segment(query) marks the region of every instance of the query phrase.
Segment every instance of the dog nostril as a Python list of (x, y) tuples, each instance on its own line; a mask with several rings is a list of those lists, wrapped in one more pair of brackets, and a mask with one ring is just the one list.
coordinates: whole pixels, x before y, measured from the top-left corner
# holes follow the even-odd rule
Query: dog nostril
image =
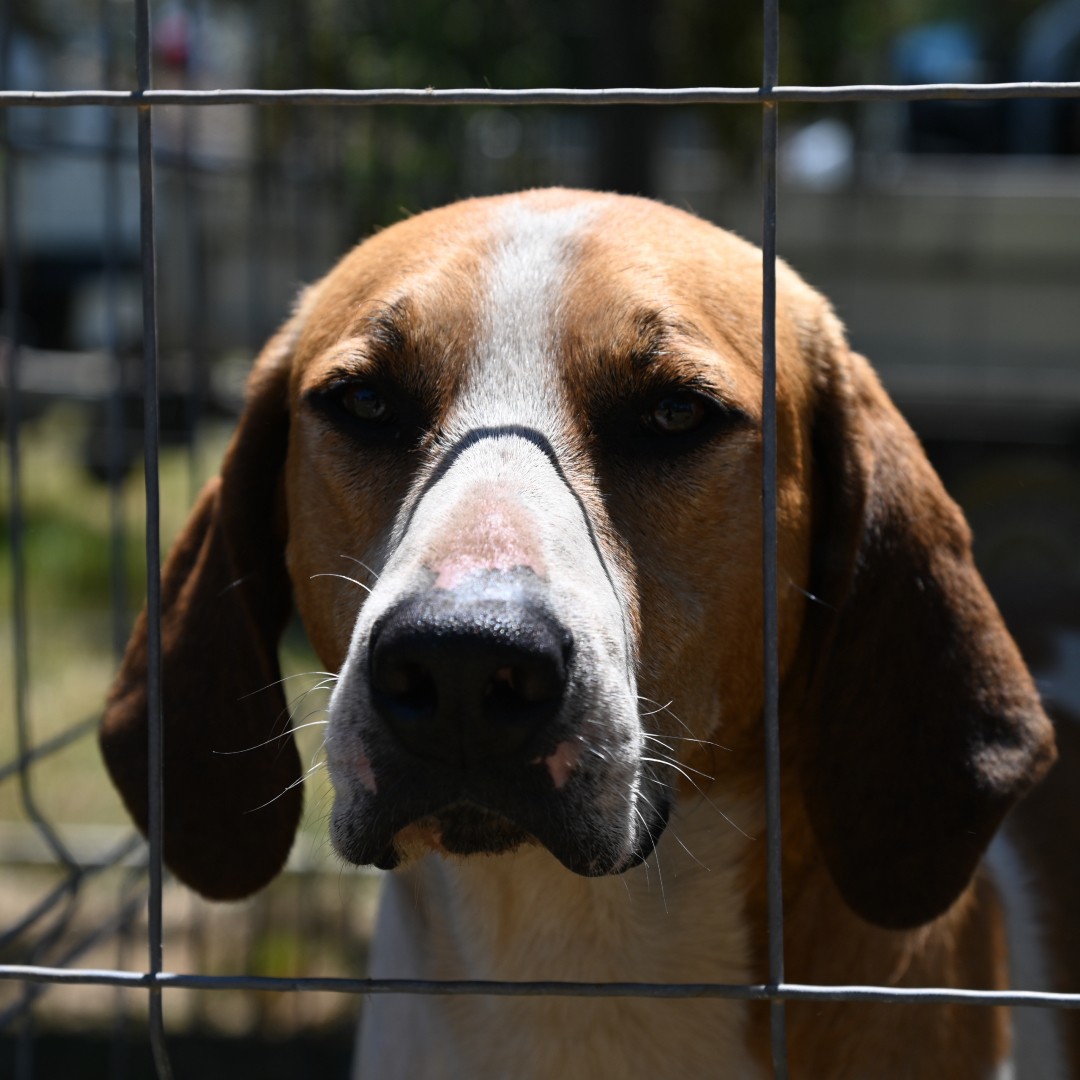
[(493, 675), (487, 691), (489, 695), (495, 691), (498, 687), (504, 687), (514, 691), (516, 681), (513, 667), (506, 666), (497, 670)]
[(557, 717), (567, 685), (572, 640), (568, 631), (528, 596), (461, 598), (450, 591), (441, 590), (408, 599), (393, 608), (373, 631), (369, 655), (369, 673), (373, 707), (387, 727), (407, 749), (420, 756), (466, 762), (470, 760), (523, 752), (532, 735)]
[(377, 693), (393, 701), (400, 708), (417, 712), (434, 711), (438, 704), (438, 693), (435, 681), (429, 672), (418, 663), (401, 663), (397, 664), (383, 664), (373, 672), (372, 684)]
[(496, 715), (500, 712), (560, 700), (565, 682), (565, 668), (550, 657), (534, 657), (528, 665), (517, 666), (507, 665), (496, 670), (492, 675), (484, 690), (485, 703)]

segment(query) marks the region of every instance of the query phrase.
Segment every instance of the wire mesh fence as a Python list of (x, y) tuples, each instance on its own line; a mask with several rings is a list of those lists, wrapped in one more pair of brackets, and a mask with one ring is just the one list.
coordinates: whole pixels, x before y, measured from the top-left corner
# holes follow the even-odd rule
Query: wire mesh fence
[[(0, 762), (0, 784), (9, 785), (53, 877), (18, 911), (0, 915), (0, 983), (13, 989), (0, 1008), (0, 1026), (18, 1031), (15, 1075), (33, 1076), (34, 1004), (51, 986), (98, 986), (146, 997), (149, 1039), (158, 1076), (172, 1075), (162, 1010), (162, 996), (186, 990), (257, 993), (546, 995), (732, 999), (770, 1002), (774, 1076), (786, 1077), (786, 1001), (948, 1002), (969, 1005), (1080, 1009), (1080, 993), (802, 985), (785, 981), (781, 867), (776, 481), (776, 288), (778, 116), (780, 105), (929, 101), (1080, 100), (1078, 82), (943, 83), (907, 85), (785, 86), (779, 84), (779, 26), (776, 0), (763, 2), (765, 52), (760, 86), (572, 89), (155, 89), (152, 80), (149, 6), (135, 3), (135, 88), (114, 90), (116, 59), (108, 33), (100, 88), (54, 91), (12, 89), (11, 10), (3, 26), (4, 89), (0, 93), (4, 159), (4, 367), (11, 619), (13, 734), (10, 757)], [(162, 536), (162, 439), (177, 434), (188, 450), (178, 483), (192, 491), (200, 466), (192, 435), (208, 406), (208, 343), (199, 337), (206, 300), (204, 229), (187, 230), (185, 293), (192, 336), (179, 376), (159, 363), (159, 208), (154, 199), (167, 171), (190, 220), (204, 213), (202, 187), (190, 178), (226, 178), (244, 166), (194, 155), (192, 132), (203, 110), (239, 106), (368, 110), (390, 107), (532, 106), (549, 107), (687, 106), (757, 107), (762, 117), (760, 168), (764, 398), (763, 446), (766, 798), (767, 802), (769, 971), (761, 985), (371, 980), (344, 976), (175, 973), (164, 968), (165, 915), (161, 825), (160, 571)], [(39, 148), (13, 121), (26, 108), (69, 109), (106, 106), (107, 124), (100, 144), (63, 147), (68, 154), (97, 159), (103, 165), (101, 250), (106, 314), (97, 393), (103, 407), (100, 471), (107, 483), (109, 608), (108, 646), (117, 656), (128, 634), (132, 594), (126, 500), (130, 493), (130, 422), (133, 403), (144, 434), (145, 578), (150, 660), (150, 824), (147, 848), (136, 834), (111, 830), (106, 837), (80, 836), (76, 845), (39, 806), (34, 781), (41, 764), (87, 743), (98, 722), (95, 714), (39, 732), (31, 720), (29, 647), (34, 622), (25, 584), (34, 538), (28, 535), (23, 437), (26, 388), (45, 351), (29, 347), (21, 324), (20, 168)], [(121, 291), (133, 274), (139, 282), (141, 341), (123, 340)], [(157, 118), (177, 106), (180, 139), (167, 150), (155, 146)], [(120, 195), (137, 189), (139, 204), (136, 252)], [(83, 903), (101, 879), (110, 881), (108, 898), (88, 920)], [(103, 943), (116, 943), (117, 963), (104, 967), (79, 966), (86, 955), (102, 956)], [(252, 307), (248, 314), (254, 338), (265, 332), (266, 315)], [(250, 294), (260, 294), (260, 258), (252, 257)], [(268, 174), (265, 159), (254, 171), (256, 192)], [(325, 252), (312, 249), (300, 261), (317, 266)], [(134, 387), (135, 367), (142, 367), (142, 389)]]

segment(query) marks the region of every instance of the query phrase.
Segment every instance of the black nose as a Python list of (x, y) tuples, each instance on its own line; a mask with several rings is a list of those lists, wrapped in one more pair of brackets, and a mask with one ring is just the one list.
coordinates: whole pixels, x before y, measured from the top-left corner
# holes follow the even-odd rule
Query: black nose
[(400, 601), (376, 624), (370, 648), (370, 671), (373, 703), (380, 717), (408, 750), (423, 757), (443, 759), (463, 765), (475, 760), (521, 753), (531, 736), (556, 717), (566, 688), (572, 636), (527, 589), (516, 587), (493, 594), (435, 589)]

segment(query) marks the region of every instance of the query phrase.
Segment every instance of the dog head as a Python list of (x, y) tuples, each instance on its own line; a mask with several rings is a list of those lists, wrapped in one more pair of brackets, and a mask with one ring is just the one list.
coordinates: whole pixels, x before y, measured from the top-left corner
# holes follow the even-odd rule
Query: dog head
[[(638, 199), (551, 190), (461, 203), (404, 221), (363, 243), (303, 296), (295, 313), (256, 362), (246, 410), (218, 479), (209, 484), (164, 570), (165, 857), (177, 874), (208, 896), (240, 896), (262, 885), (285, 861), (300, 808), (298, 757), (279, 727), (285, 706), (276, 682), (276, 646), (293, 598), (321, 662), (337, 674), (325, 747), (336, 794), (330, 835), (345, 859), (390, 867), (422, 850), (463, 856), (539, 842), (580, 875), (618, 873), (647, 857), (708, 743), (753, 744), (762, 713), (760, 252), (692, 216)], [(851, 353), (829, 305), (784, 266), (778, 267), (778, 495), (781, 671), (800, 799), (836, 884), (857, 913), (883, 925), (913, 925), (942, 912), (962, 889), (1005, 811), (1052, 760), (1052, 737), (1029, 677), (972, 563), (966, 526), (864, 360)], [(138, 625), (101, 729), (107, 763), (136, 819), (145, 823), (145, 625)]]

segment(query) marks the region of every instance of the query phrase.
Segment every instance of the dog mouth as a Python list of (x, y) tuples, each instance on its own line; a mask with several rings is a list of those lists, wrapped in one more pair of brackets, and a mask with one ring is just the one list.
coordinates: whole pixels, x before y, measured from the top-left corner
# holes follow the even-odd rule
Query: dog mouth
[(531, 570), (484, 570), (452, 588), (405, 589), (357, 631), (357, 644), (331, 699), (328, 758), (336, 795), (330, 835), (338, 852), (351, 862), (391, 869), (425, 852), (467, 857), (507, 853), (527, 843), (543, 846), (568, 869), (585, 877), (619, 873), (647, 859), (665, 828), (672, 798), (670, 788), (650, 773), (630, 682), (611, 658), (621, 656), (618, 639), (584, 633), (558, 614), (547, 584)]
[[(484, 781), (452, 782), (443, 771), (412, 760), (408, 769), (383, 771), (376, 791), (367, 789), (339, 792), (331, 819), (331, 837), (337, 852), (350, 862), (391, 870), (427, 853), (458, 857), (506, 855), (524, 846), (541, 845), (570, 871), (588, 877), (623, 873), (648, 859), (666, 827), (673, 796), (670, 788), (653, 777), (640, 776), (637, 785), (614, 784), (615, 777), (577, 773), (570, 782), (557, 789), (547, 767), (537, 765), (501, 770), (484, 777)], [(648, 800), (637, 797), (634, 789), (646, 783), (650, 789)]]
[[(512, 853), (521, 847), (540, 844), (539, 840), (511, 819), (475, 804), (459, 803), (415, 822), (395, 838), (395, 848), (399, 853), (418, 847), (453, 856), (499, 855)], [(596, 861), (587, 866), (575, 866), (576, 872), (589, 876), (624, 872), (644, 862), (652, 852), (666, 826), (667, 814), (663, 818), (644, 823), (632, 848), (622, 860), (609, 867)]]

